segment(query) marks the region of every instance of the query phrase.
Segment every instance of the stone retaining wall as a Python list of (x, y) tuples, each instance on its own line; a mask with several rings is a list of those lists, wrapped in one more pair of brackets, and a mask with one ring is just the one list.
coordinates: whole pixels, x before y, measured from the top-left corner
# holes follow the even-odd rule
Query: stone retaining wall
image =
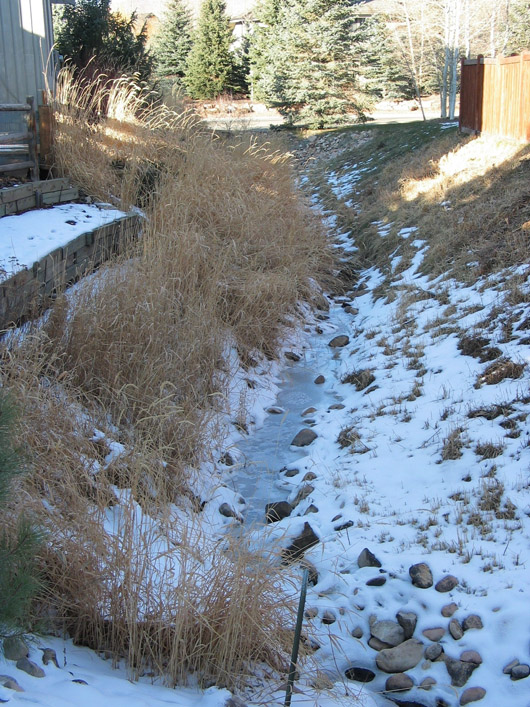
[(5, 329), (14, 324), (22, 322), (36, 316), (44, 310), (58, 292), (79, 279), (83, 274), (99, 265), (121, 249), (124, 243), (137, 236), (141, 228), (141, 220), (139, 216), (131, 214), (105, 225), (86, 232), (73, 240), (66, 246), (57, 248), (35, 263), (0, 283), (0, 329)]

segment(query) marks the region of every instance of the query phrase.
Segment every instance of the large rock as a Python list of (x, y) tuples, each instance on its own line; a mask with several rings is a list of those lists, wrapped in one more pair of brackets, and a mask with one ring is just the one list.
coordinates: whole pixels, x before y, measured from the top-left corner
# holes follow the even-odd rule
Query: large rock
[(423, 636), (425, 636), (429, 641), (437, 642), (441, 640), (445, 634), (445, 629), (442, 627), (434, 627), (432, 628), (426, 629), (422, 631)]
[(510, 673), (511, 679), (515, 681), (529, 677), (530, 673), (530, 667), (526, 664), (518, 664), (512, 668)]
[(359, 555), (357, 561), (359, 568), (368, 567), (375, 567), (380, 568), (382, 565), (380, 561), (377, 558), (368, 548), (364, 548)]
[(398, 623), (388, 620), (382, 620), (374, 623), (371, 628), (371, 635), (390, 647), (394, 647), (404, 642), (405, 640), (405, 633), (402, 627)]
[(481, 687), (472, 687), (465, 690), (462, 694), (460, 698), (459, 705), (463, 706), (476, 701), (483, 699), (486, 694), (486, 690)]
[(433, 584), (433, 578), (432, 573), (429, 567), (426, 563), (419, 563), (411, 566), (409, 569), (409, 573), (413, 585), (419, 588), (430, 588)]
[(333, 348), (340, 348), (345, 346), (349, 343), (350, 339), (347, 335), (339, 335), (335, 337), (329, 342), (329, 346)]
[(413, 635), (416, 627), (417, 621), (417, 615), (413, 612), (408, 612), (401, 610), (397, 612), (396, 617), (397, 621), (404, 630), (405, 635), (405, 639), (410, 639)]
[(17, 661), (16, 666), (19, 670), (21, 670), (25, 672), (31, 676), (38, 678), (44, 678), (45, 674), (44, 670), (35, 663), (27, 658), (28, 657), (23, 657)]
[(460, 623), (457, 619), (453, 618), (449, 624), (449, 632), (454, 640), (460, 640), (464, 634), (463, 629)]
[(471, 629), (483, 629), (483, 623), (479, 615), (473, 614), (465, 618), (462, 623), (462, 627), (464, 631)]
[(419, 663), (423, 655), (423, 643), (416, 639), (412, 638), (393, 648), (382, 650), (376, 657), (376, 663), (378, 668), (384, 672), (389, 673), (401, 673), (413, 668)]
[(414, 686), (414, 682), (412, 678), (408, 675), (404, 673), (398, 673), (390, 676), (386, 681), (385, 690), (389, 692), (397, 692), (410, 690)]
[(24, 640), (18, 636), (9, 636), (3, 639), (3, 649), (4, 657), (9, 660), (17, 661), (22, 658), (27, 657), (29, 653), (28, 647)]
[(292, 505), (286, 501), (278, 501), (266, 504), (265, 509), (265, 517), (268, 524), (276, 522), (284, 518), (289, 517), (292, 511)]
[(462, 661), (446, 657), (445, 660), (445, 664), (448, 672), (451, 678), (451, 685), (455, 687), (463, 687), (467, 682), (478, 665), (475, 663)]
[(435, 586), (435, 590), (441, 593), (445, 593), (450, 591), (455, 588), (458, 584), (458, 579), (452, 575), (447, 575), (441, 579), (437, 582)]
[(18, 692), (24, 692), (24, 690), (18, 683), (15, 679), (8, 675), (0, 675), (0, 685), (11, 690)]
[(282, 553), (285, 562), (289, 562), (300, 558), (306, 550), (319, 543), (319, 538), (313, 530), (309, 523), (305, 522), (302, 531)]
[(295, 497), (292, 502), (292, 508), (295, 508), (297, 506), (311, 494), (315, 489), (314, 485), (308, 484), (303, 484), (299, 489)]
[(292, 446), (300, 447), (304, 447), (310, 445), (318, 436), (312, 429), (308, 428), (302, 428), (295, 436), (291, 442)]

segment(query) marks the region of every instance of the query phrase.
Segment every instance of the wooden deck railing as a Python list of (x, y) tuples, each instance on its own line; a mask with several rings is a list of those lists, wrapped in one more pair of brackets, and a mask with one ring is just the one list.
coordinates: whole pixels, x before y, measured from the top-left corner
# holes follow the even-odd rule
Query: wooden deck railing
[(16, 161), (5, 164), (0, 164), (0, 174), (12, 172), (27, 169), (31, 170), (31, 176), (32, 180), (38, 180), (39, 176), (39, 163), (37, 141), (36, 117), (33, 97), (28, 97), (25, 104), (0, 104), (0, 112), (12, 112), (25, 113), (27, 128), (24, 132), (0, 134), (0, 146), (7, 146), (7, 149), (0, 150), (0, 155), (8, 155), (19, 154), (21, 150), (27, 151), (27, 159), (23, 161)]

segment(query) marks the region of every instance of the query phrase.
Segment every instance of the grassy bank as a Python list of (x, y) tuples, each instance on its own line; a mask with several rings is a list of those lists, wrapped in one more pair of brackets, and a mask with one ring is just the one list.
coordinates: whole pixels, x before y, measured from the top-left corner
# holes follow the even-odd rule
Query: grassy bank
[(58, 298), (46, 322), (14, 334), (3, 346), (2, 386), (10, 390), (21, 411), (18, 434), (28, 466), (27, 478), (14, 491), (2, 523), (10, 523), (25, 508), (48, 537), (40, 558), (45, 584), (36, 612), (49, 630), (66, 630), (78, 640), (118, 658), (125, 656), (135, 677), (146, 671), (163, 672), (171, 683), (181, 682), (191, 670), (201, 683), (235, 684), (254, 660), (282, 666), (293, 605), (285, 586), (289, 574), (239, 548), (228, 552), (193, 520), (202, 505), (194, 483), (197, 470), (215, 442), (217, 418), (228, 411), (232, 351), (236, 350), (243, 367), (276, 354), (288, 319), (296, 318), (298, 302), (316, 297), (315, 283), (327, 275), (331, 262), (321, 225), (299, 199), (285, 155), (251, 141), (227, 143), (201, 130), (190, 115), (173, 113), (153, 104), (138, 88), (124, 81), (77, 86), (66, 74), (61, 83), (56, 106), (57, 134), (56, 158), (59, 173), (71, 176), (87, 195), (125, 207), (140, 206), (146, 216), (142, 233), (114, 260)]

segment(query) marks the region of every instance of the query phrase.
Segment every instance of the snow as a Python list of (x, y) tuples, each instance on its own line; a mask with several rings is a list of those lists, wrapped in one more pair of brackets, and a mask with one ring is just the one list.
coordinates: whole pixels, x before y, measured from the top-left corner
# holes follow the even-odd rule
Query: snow
[[(308, 589), (306, 608), (315, 610), (314, 619), (304, 619), (304, 628), (320, 646), (309, 665), (303, 664), (292, 705), (383, 705), (386, 674), (380, 673), (366, 686), (344, 678), (344, 671), (352, 665), (374, 669), (377, 651), (367, 646), (371, 618), (394, 620), (398, 611), (412, 611), (419, 617), (415, 635), (428, 646), (423, 630), (449, 626), (441, 607), (456, 602), (456, 620), (479, 614), (485, 628), (467, 630), (458, 642), (446, 632), (440, 643), (449, 657), (457, 658), (466, 650), (478, 650), (483, 660), (464, 688), (451, 686), (445, 663), (426, 661), (407, 671), (417, 685), (399, 697), (433, 707), (439, 699), (453, 707), (468, 686), (481, 686), (488, 692), (481, 704), (528, 707), (528, 680), (513, 681), (501, 671), (513, 659), (530, 664), (529, 564), (530, 516), (530, 438), (526, 426), (529, 372), (488, 386), (480, 377), (490, 363), (463, 354), (458, 347), (461, 334), (484, 334), (510, 361), (530, 362), (530, 346), (523, 330), (516, 329), (528, 313), (522, 305), (510, 339), (502, 329), (502, 318), (490, 318), (496, 308), (507, 308), (502, 289), (503, 273), (467, 285), (440, 277), (431, 281), (419, 271), (428, 246), (417, 227), (410, 226), (398, 232), (416, 248), (408, 268), (394, 277), (395, 301), (374, 297), (374, 290), (385, 278), (375, 267), (361, 273), (359, 295), (331, 300), (328, 315), (316, 319), (308, 312), (306, 328), (292, 332), (283, 349), (299, 353), (301, 361), (260, 362), (254, 370), (243, 370), (228, 343), (226, 356), (231, 384), (224, 437), (211, 459), (229, 451), (235, 464), (205, 463), (197, 485), (206, 503), (203, 514), (209, 533), (223, 533), (238, 523), (218, 513), (220, 503), (230, 503), (253, 526), (248, 535), (258, 544), (277, 542), (286, 546), (308, 521), (321, 542), (305, 554), (318, 570), (318, 583)], [(146, 678), (130, 683), (123, 665), (116, 669), (92, 652), (57, 638), (43, 637), (31, 649), (31, 658), (40, 664), (40, 646), (56, 649), (60, 667), (47, 666), (45, 679), (31, 678), (7, 661), (0, 664), (0, 673), (13, 675), (26, 692), (19, 693), (0, 687), (0, 701), (49, 707), (101, 705), (212, 707), (224, 705), (230, 693), (223, 689), (169, 689)], [(0, 261), (6, 269), (28, 264), (82, 232), (123, 214), (95, 206), (69, 205), (0, 220)], [(294, 500), (307, 472), (314, 474), (311, 493), (296, 508), (291, 516), (261, 531), (265, 502), (284, 499)], [(449, 573), (460, 581), (449, 593), (414, 587), (408, 574), (410, 565), (427, 562), (436, 582)], [(264, 703), (262, 696), (266, 678), (256, 678), (257, 687), (243, 694), (246, 704), (282, 705), (283, 692), (271, 688)], [(289, 445), (296, 431), (309, 425), (319, 437), (301, 451)], [(358, 164), (348, 178), (329, 177), (332, 187), (342, 198), (357, 184)], [(382, 562), (382, 568), (358, 568), (357, 557), (365, 546)], [(360, 390), (346, 378), (365, 369), (374, 381)], [(334, 687), (321, 693), (314, 688), (315, 667)], [(350, 342), (340, 350), (328, 347), (335, 334), (348, 334)], [(124, 446), (111, 440), (106, 464), (125, 452)], [(454, 456), (443, 451), (453, 435), (462, 445)], [(479, 444), (495, 446), (500, 453), (492, 458), (477, 451)], [(480, 411), (497, 404), (506, 412), (490, 419)], [(119, 509), (109, 510), (109, 533), (119, 524)], [(526, 266), (520, 267), (523, 294), (530, 295)], [(487, 494), (501, 487), (505, 493), (488, 507)], [(348, 427), (352, 446), (338, 444), (338, 437)], [(437, 680), (430, 691), (417, 687), (427, 676)], [(345, 233), (338, 238), (344, 250), (356, 248)], [(381, 239), (388, 236), (392, 224), (377, 223)], [(155, 541), (150, 551), (165, 559), (167, 551)], [(418, 296), (405, 307), (401, 295), (405, 290)], [(232, 425), (237, 412), (250, 434)], [(369, 586), (365, 582), (383, 576), (384, 586)], [(395, 271), (403, 256), (395, 254), (391, 264)], [(334, 623), (323, 623), (324, 612), (332, 613)], [(356, 628), (363, 632), (362, 642), (351, 634)], [(325, 376), (323, 385), (313, 382), (318, 375)], [(310, 406), (316, 409), (311, 415), (301, 415)], [(281, 413), (266, 412), (275, 404)], [(286, 469), (300, 472), (287, 477)]]
[(123, 212), (103, 204), (90, 204), (68, 203), (46, 209), (34, 210), (20, 214), (3, 217), (0, 222), (0, 281), (21, 270), (29, 267), (56, 249), (65, 246), (79, 235), (126, 216)]

